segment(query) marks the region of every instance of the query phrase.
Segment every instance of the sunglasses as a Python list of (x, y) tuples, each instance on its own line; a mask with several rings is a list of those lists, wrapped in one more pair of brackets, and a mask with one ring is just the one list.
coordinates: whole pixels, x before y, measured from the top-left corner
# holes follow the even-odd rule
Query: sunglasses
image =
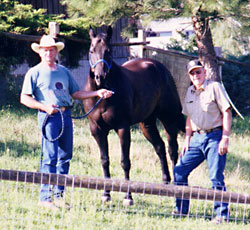
[(196, 74), (197, 75), (201, 74), (202, 70), (201, 72), (201, 69), (196, 69), (198, 70), (194, 70), (190, 72), (190, 75), (194, 76)]

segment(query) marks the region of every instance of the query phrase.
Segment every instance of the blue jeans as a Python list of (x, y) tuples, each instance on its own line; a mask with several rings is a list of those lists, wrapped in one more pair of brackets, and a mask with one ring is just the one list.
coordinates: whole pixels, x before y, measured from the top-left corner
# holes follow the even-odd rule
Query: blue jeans
[[(177, 164), (174, 169), (174, 180), (175, 184), (180, 185), (188, 185), (188, 178), (189, 174), (205, 160), (206, 160), (209, 170), (209, 177), (212, 183), (212, 188), (219, 190), (226, 190), (224, 182), (224, 177), (223, 173), (225, 168), (226, 162), (226, 154), (222, 156), (219, 155), (218, 148), (222, 135), (222, 130), (218, 130), (207, 134), (202, 134), (194, 133), (191, 139), (188, 151), (186, 151), (185, 155), (180, 158)], [(228, 205), (229, 204), (215, 201), (214, 204), (214, 209), (217, 216), (222, 216), (226, 218), (229, 216), (228, 210)], [(176, 207), (179, 212), (186, 215), (189, 211), (189, 200), (177, 198), (176, 201)]]
[[(73, 131), (71, 115), (71, 111), (69, 109), (63, 112), (64, 122), (64, 131), (61, 137), (57, 140), (52, 142), (43, 137), (42, 136), (41, 153), (41, 163), (40, 172), (45, 173), (68, 174), (69, 171), (70, 161), (72, 159), (73, 145)], [(48, 139), (53, 139), (59, 136), (62, 128), (62, 121), (61, 116), (59, 112), (49, 116), (46, 123), (45, 130), (45, 134)], [(52, 195), (56, 199), (62, 197), (64, 190), (64, 186), (53, 186), (46, 184), (41, 185), (40, 198), (41, 201), (52, 201)], [(38, 122), (41, 129), (43, 128), (43, 122), (47, 114), (45, 112), (39, 111), (38, 114)]]

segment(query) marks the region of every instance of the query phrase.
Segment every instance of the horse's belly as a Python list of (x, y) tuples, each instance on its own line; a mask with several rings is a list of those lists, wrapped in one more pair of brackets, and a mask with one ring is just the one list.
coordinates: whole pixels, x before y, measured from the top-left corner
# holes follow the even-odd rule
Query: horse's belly
[(105, 125), (107, 125), (112, 129), (117, 129), (122, 128), (126, 126), (126, 127), (131, 125), (132, 123), (131, 117), (126, 114), (127, 113), (119, 114), (113, 114), (106, 113), (102, 114), (102, 119), (105, 123)]

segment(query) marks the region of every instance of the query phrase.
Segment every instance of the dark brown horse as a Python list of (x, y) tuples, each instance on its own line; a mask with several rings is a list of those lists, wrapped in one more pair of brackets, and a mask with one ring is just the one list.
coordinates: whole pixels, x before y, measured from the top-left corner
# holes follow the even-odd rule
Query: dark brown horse
[[(103, 33), (96, 35), (90, 27), (89, 33), (91, 41), (89, 53), (90, 69), (89, 77), (85, 86), (85, 90), (89, 91), (104, 88), (114, 91), (114, 96), (102, 101), (94, 111), (88, 116), (91, 132), (97, 143), (100, 149), (101, 161), (105, 178), (110, 178), (108, 143), (107, 137), (110, 130), (114, 129), (120, 138), (121, 150), (121, 164), (124, 171), (126, 180), (130, 179), (129, 173), (131, 165), (129, 156), (130, 152), (130, 143), (131, 139), (130, 132), (130, 126), (134, 124), (139, 123), (143, 133), (146, 138), (153, 146), (160, 160), (162, 171), (163, 182), (167, 183), (171, 181), (166, 158), (165, 144), (159, 134), (156, 124), (157, 118), (161, 121), (167, 133), (168, 145), (168, 149), (173, 166), (176, 164), (178, 156), (178, 147), (177, 138), (178, 130), (184, 131), (185, 124), (185, 120), (181, 112), (181, 105), (175, 85), (170, 72), (160, 62), (149, 59), (137, 59), (127, 62), (121, 66), (116, 64), (112, 59), (109, 43), (112, 34), (112, 30), (110, 26), (106, 34)], [(84, 99), (84, 109), (87, 111), (96, 104), (97, 98)], [(133, 203), (132, 197), (129, 192), (124, 199), (125, 203), (129, 204)], [(110, 191), (105, 190), (102, 199), (106, 201), (110, 200)]]

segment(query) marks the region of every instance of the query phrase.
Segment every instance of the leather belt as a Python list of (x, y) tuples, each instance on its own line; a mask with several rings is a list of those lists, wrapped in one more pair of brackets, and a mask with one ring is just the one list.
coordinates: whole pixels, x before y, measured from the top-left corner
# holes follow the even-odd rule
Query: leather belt
[(212, 129), (204, 130), (198, 130), (194, 132), (196, 132), (200, 134), (205, 134), (213, 132), (213, 131), (222, 130), (222, 126), (217, 127)]
[(59, 108), (61, 109), (60, 110), (63, 112), (71, 108), (72, 107), (67, 106), (69, 107), (63, 106)]
[[(67, 110), (73, 108), (70, 106), (63, 106), (61, 107), (57, 107), (55, 108), (59, 109), (63, 112), (65, 112)], [(45, 113), (47, 112), (44, 111), (39, 109), (40, 112)], [(58, 112), (58, 111), (57, 110), (57, 112)]]

